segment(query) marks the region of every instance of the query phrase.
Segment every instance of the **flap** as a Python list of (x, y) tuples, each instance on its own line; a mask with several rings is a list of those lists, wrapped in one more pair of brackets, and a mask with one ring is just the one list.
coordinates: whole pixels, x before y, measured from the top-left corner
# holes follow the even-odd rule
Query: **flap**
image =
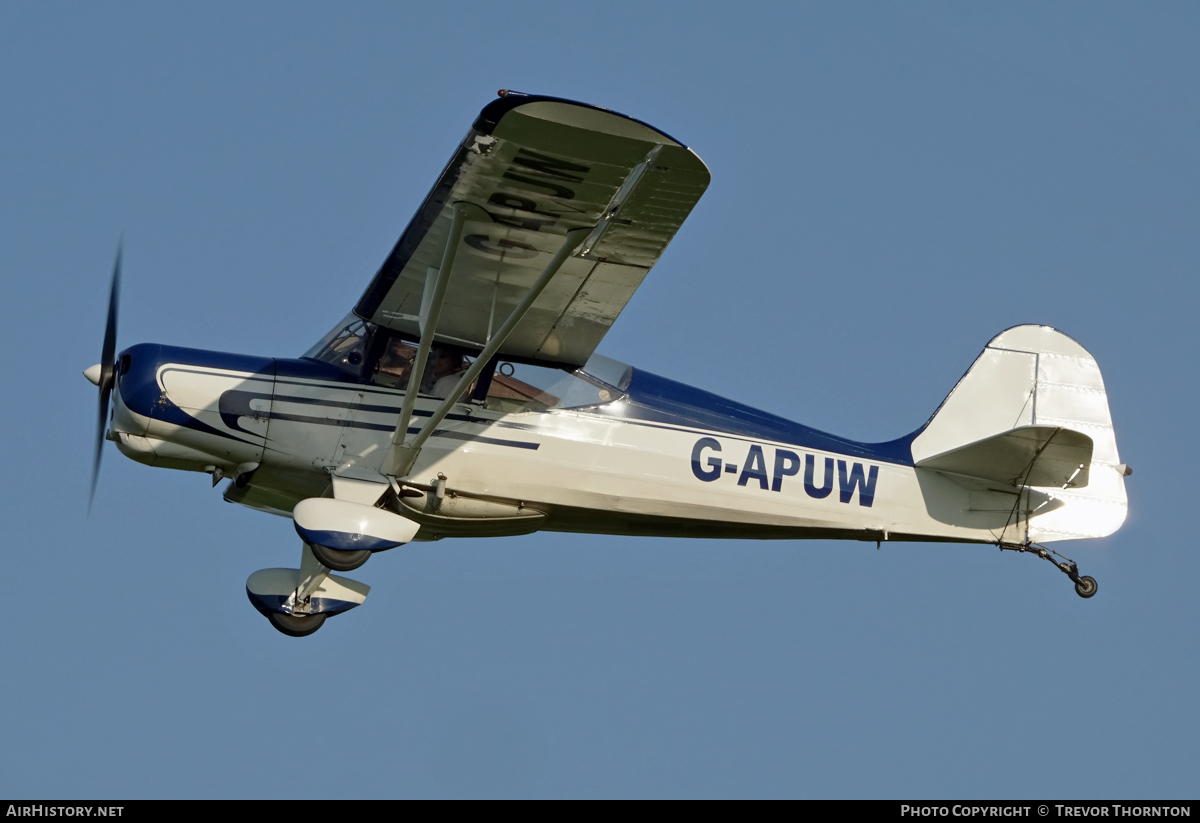
[(916, 466), (987, 480), (999, 481), (1017, 486), (1079, 488), (1087, 486), (1094, 442), (1089, 436), (1072, 430), (1051, 426), (1027, 426), (1014, 429), (919, 461)]

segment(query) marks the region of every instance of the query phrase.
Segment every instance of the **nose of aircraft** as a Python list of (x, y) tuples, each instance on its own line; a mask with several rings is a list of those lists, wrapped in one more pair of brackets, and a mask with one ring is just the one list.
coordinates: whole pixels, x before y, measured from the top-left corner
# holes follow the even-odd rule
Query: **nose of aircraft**
[(102, 364), (97, 363), (83, 371), (83, 375), (95, 386), (99, 386), (102, 376)]

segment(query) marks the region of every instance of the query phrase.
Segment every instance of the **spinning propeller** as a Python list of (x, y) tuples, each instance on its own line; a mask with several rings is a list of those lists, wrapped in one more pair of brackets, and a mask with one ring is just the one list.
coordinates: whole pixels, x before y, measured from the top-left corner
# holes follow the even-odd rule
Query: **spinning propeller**
[(94, 498), (101, 461), (110, 396), (115, 382), (115, 351), (117, 332), (117, 322), (122, 254), (122, 246), (119, 245), (112, 276), (107, 320), (100, 362), (84, 371), (84, 375), (94, 384), (99, 387), (99, 410), (94, 461), (89, 498), (89, 513)]

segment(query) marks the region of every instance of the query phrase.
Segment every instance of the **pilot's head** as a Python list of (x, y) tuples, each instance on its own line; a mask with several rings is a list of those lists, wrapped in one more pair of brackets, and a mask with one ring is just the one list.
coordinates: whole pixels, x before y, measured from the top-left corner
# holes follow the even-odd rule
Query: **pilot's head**
[(433, 372), (435, 376), (440, 377), (457, 371), (461, 369), (463, 364), (463, 355), (443, 349), (439, 349), (434, 352), (432, 360)]

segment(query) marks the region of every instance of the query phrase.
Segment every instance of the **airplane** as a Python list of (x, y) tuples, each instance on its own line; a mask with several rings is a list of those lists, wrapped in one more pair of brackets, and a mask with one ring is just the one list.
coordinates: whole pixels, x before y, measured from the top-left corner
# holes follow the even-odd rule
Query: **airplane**
[(484, 107), (351, 313), (298, 358), (272, 358), (144, 343), (116, 352), (121, 250), (114, 265), (101, 361), (84, 372), (99, 389), (99, 420), (90, 492), (94, 496), (105, 438), (127, 457), (147, 465), (209, 474), (227, 501), (291, 519), (302, 547), (299, 568), (258, 570), (245, 584), (251, 604), (285, 635), (303, 637), (366, 600), (370, 586), (343, 576), (376, 555), (414, 541), (530, 534), (535, 531), (725, 538), (983, 543), (1047, 559), (1068, 576), (1084, 599), (1095, 595), (1098, 583), (1045, 543), (1108, 536), (1125, 522), (1128, 467), (1119, 457), (1104, 384), (1095, 359), (1075, 340), (1046, 325), (1019, 325), (994, 337), (923, 427), (895, 440), (870, 444), (838, 437), (624, 364), (595, 352), (606, 333), (702, 195), (711, 176), (691, 148), (646, 123), (606, 109), (560, 98), (503, 91)]

